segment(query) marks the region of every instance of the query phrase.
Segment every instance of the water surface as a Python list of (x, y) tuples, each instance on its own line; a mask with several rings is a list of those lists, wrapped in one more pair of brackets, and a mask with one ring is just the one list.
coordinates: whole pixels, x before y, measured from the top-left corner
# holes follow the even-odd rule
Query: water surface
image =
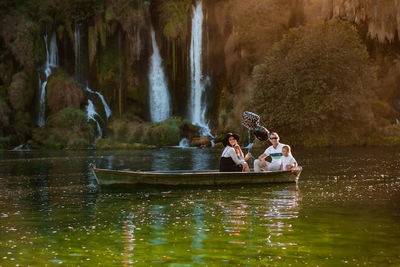
[(142, 170), (217, 169), (220, 150), (204, 149), (185, 149), (165, 148), (156, 150), (134, 151), (0, 152), (0, 266), (88, 266), (92, 265), (115, 266), (196, 266), (200, 265), (215, 266), (241, 265), (245, 266), (266, 265), (286, 266), (311, 265), (364, 265), (381, 266), (400, 265), (400, 149), (376, 148), (358, 148), (324, 149), (295, 151), (294, 155), (304, 169), (298, 184), (275, 184), (220, 187), (162, 188), (143, 188), (123, 187), (115, 188), (99, 187), (87, 164), (94, 163), (100, 168)]

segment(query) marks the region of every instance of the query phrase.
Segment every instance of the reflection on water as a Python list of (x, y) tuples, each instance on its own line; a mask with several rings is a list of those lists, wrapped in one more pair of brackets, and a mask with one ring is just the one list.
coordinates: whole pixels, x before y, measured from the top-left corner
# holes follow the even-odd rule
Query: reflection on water
[(88, 167), (88, 163), (94, 163), (100, 168), (142, 170), (217, 169), (220, 150), (163, 148), (149, 151), (133, 151), (23, 152), (0, 152), (0, 266), (30, 265), (39, 266), (62, 264), (69, 266), (86, 265), (146, 266), (151, 265), (208, 265), (212, 266), (227, 265), (313, 265), (400, 265), (400, 235), (400, 164), (398, 160), (400, 153), (381, 149), (333, 149), (324, 151), (323, 157), (318, 150), (295, 151), (295, 157), (305, 168), (298, 184), (186, 188), (99, 188)]

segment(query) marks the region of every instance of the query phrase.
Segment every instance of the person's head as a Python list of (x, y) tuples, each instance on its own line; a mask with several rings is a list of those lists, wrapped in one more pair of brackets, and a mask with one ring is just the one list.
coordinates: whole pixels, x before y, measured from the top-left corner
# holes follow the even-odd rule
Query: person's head
[(282, 152), (283, 156), (287, 157), (290, 153), (291, 149), (290, 150), (290, 146), (286, 145), (282, 147)]
[(223, 141), (222, 140), (224, 147), (229, 146), (233, 147), (233, 146), (237, 145), (238, 142), (240, 137), (239, 136), (239, 135), (232, 133), (227, 133)]
[(272, 144), (273, 146), (274, 144), (274, 146), (278, 144), (280, 139), (278, 134), (276, 132), (272, 132), (270, 135), (269, 139)]

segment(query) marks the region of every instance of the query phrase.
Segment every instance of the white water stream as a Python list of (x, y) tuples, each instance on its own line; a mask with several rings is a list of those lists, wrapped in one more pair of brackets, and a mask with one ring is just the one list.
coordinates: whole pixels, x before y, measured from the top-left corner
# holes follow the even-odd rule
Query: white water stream
[[(87, 117), (88, 121), (92, 120), (96, 123), (100, 139), (102, 136), (102, 132), (101, 127), (98, 121), (95, 116), (96, 116), (101, 119), (101, 117), (96, 110), (96, 109), (93, 103), (89, 98), (88, 101), (88, 106), (86, 107), (87, 113)], [(105, 100), (102, 94), (99, 92), (91, 90), (89, 87), (86, 87), (86, 91), (89, 93), (97, 95), (101, 101), (103, 105), (106, 116), (107, 121), (111, 115), (111, 110)]]
[(39, 88), (40, 92), (39, 107), (39, 112), (37, 124), (39, 126), (45, 125), (45, 120), (46, 98), (46, 88), (48, 79), (52, 72), (51, 69), (58, 66), (58, 51), (56, 37), (56, 33), (54, 32), (50, 41), (50, 51), (48, 48), (48, 41), (47, 32), (44, 36), (44, 39), (46, 51), (46, 61), (44, 67), (43, 65), (45, 75), (45, 79), (46, 80), (42, 81), (39, 73)]
[(87, 112), (87, 121), (92, 120), (96, 123), (98, 132), (100, 139), (102, 136), (102, 131), (99, 123), (95, 117), (96, 116), (100, 117), (98, 113), (96, 112), (95, 107), (90, 99), (88, 100), (88, 104), (86, 108)]
[(162, 67), (162, 61), (155, 37), (155, 33), (152, 27), (151, 33), (153, 53), (150, 60), (150, 68), (148, 76), (150, 85), (150, 109), (151, 121), (162, 121), (170, 117), (170, 98), (166, 79), (165, 74)]
[(205, 118), (206, 109), (205, 96), (204, 97), (205, 89), (205, 85), (202, 72), (202, 49), (203, 19), (202, 0), (198, 0), (193, 8), (192, 23), (191, 33), (190, 56), (191, 85), (190, 110), (190, 114), (192, 123), (196, 125), (201, 127), (201, 136), (212, 136), (209, 128)]
[(111, 116), (111, 110), (105, 100), (102, 94), (99, 92), (91, 90), (89, 87), (86, 87), (86, 91), (90, 93), (98, 95), (98, 96), (102, 102), (107, 119)]

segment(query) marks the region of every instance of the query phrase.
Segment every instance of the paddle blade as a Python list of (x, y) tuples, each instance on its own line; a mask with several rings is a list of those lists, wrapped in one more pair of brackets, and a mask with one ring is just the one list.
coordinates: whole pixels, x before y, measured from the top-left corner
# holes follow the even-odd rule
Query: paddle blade
[(258, 140), (263, 141), (267, 141), (269, 139), (270, 133), (265, 127), (258, 125), (260, 126), (255, 127), (254, 132), (254, 134)]

